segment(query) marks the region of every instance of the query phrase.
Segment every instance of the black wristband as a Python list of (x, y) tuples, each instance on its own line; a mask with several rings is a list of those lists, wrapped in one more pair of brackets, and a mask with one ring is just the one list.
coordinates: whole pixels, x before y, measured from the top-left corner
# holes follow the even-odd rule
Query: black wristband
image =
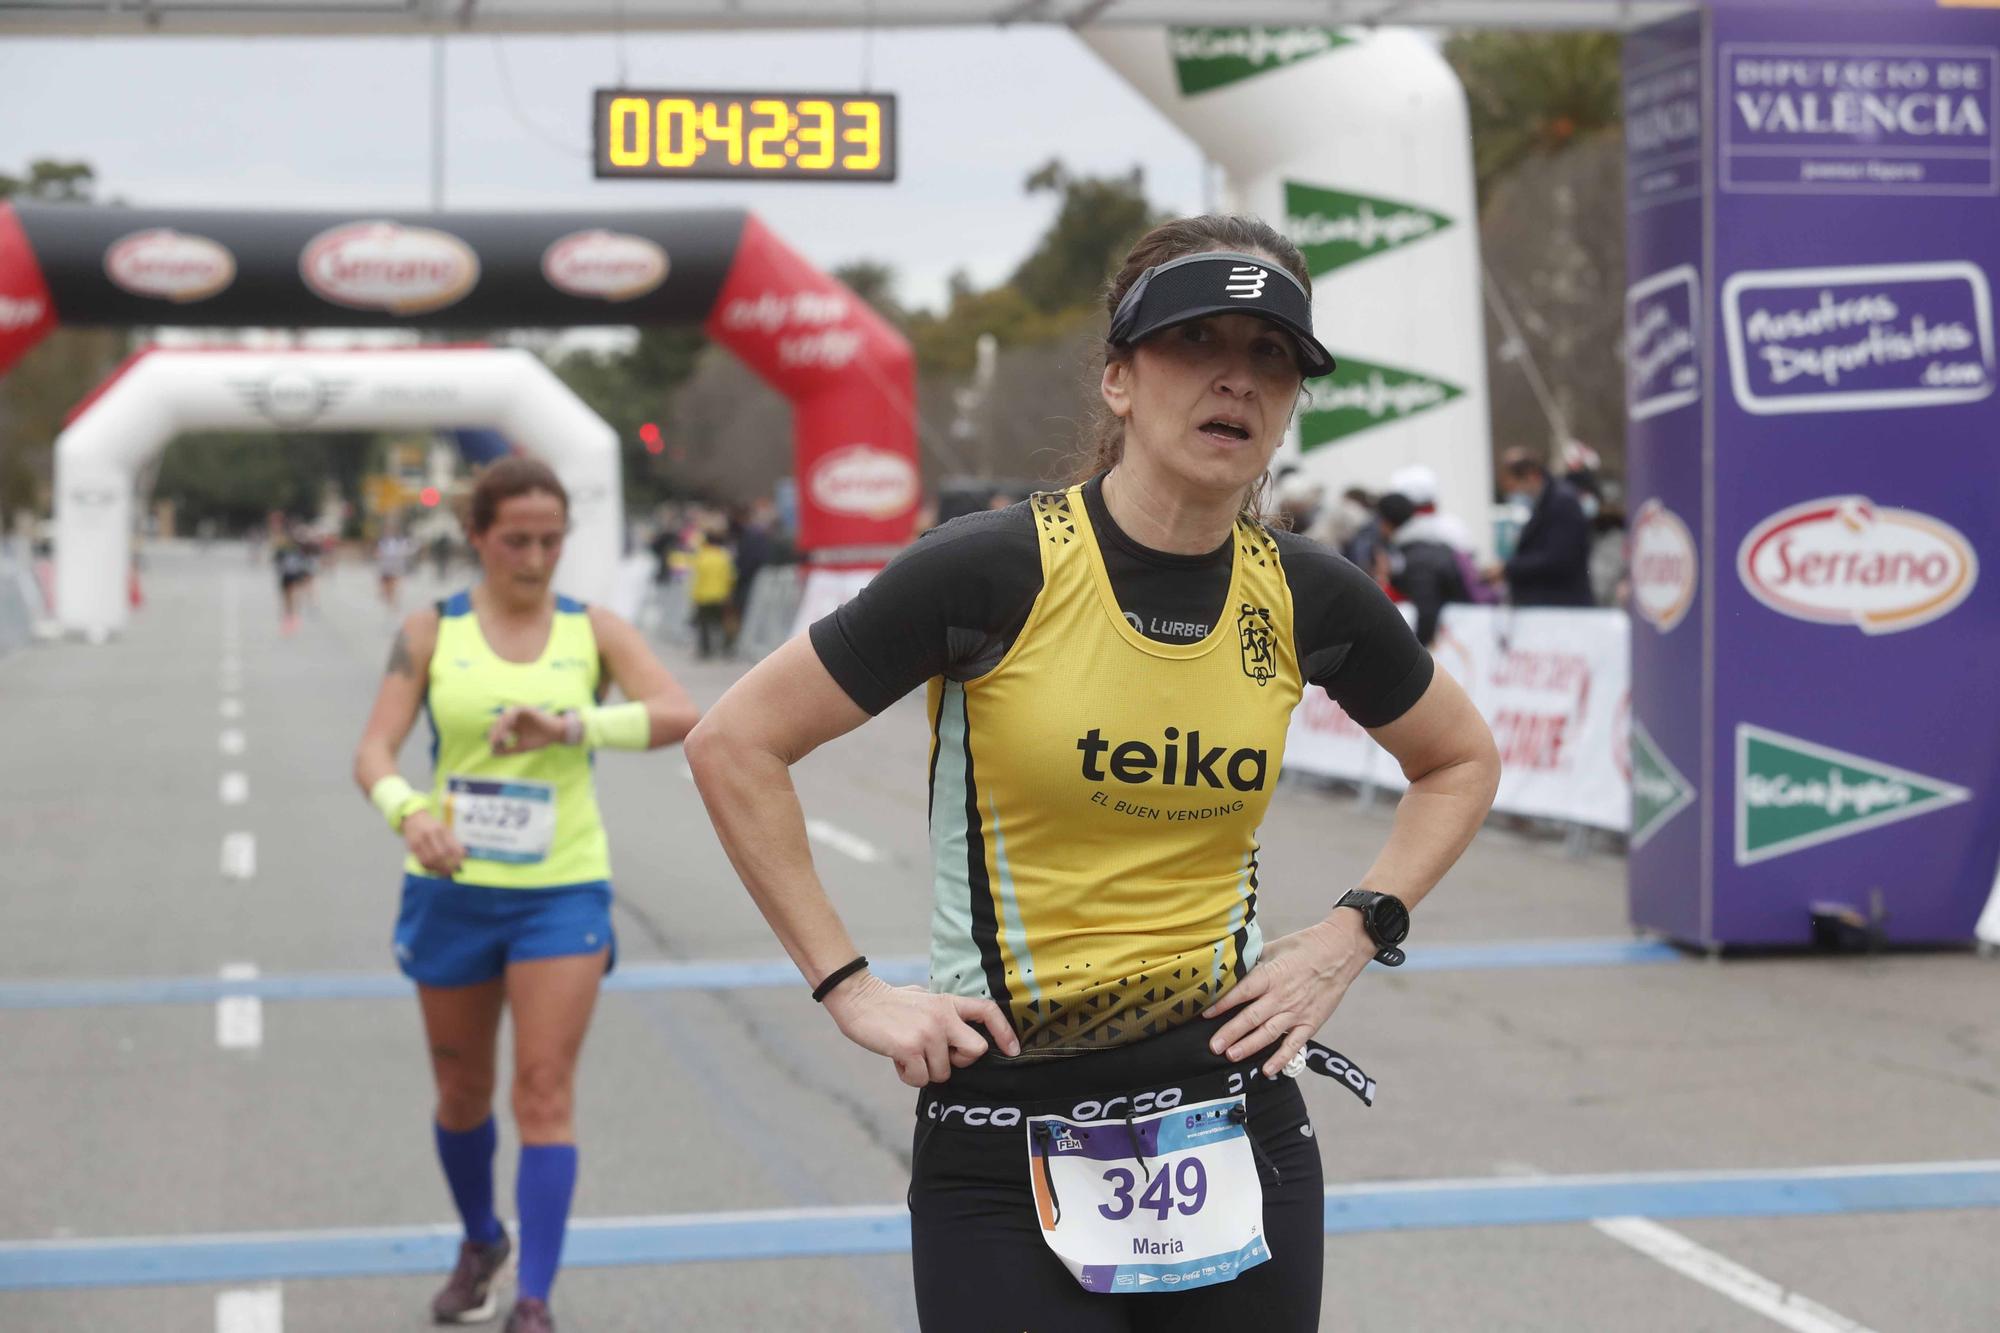
[(868, 959), (864, 956), (859, 956), (828, 975), (812, 992), (812, 1000), (823, 1003), (826, 996), (845, 979), (867, 967)]

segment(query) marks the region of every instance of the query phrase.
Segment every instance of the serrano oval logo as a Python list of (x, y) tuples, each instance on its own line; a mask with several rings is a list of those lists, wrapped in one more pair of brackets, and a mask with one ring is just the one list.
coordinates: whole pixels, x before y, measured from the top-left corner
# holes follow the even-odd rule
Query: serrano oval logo
[(303, 280), (317, 295), (339, 306), (405, 315), (424, 313), (454, 304), (471, 291), (480, 276), (480, 261), (470, 246), (457, 237), (435, 229), (408, 227), (387, 220), (346, 224), (321, 233), (306, 245), (299, 265)]
[(557, 240), (543, 253), (542, 270), (547, 281), (557, 289), (576, 296), (614, 302), (629, 301), (652, 292), (664, 282), (670, 268), (667, 253), (661, 246), (643, 237), (598, 229), (572, 233)]
[(1679, 625), (1692, 605), (1697, 584), (1697, 552), (1692, 536), (1685, 523), (1655, 497), (1644, 502), (1635, 518), (1631, 538), (1631, 577), (1633, 605), (1642, 618), (1664, 634)]
[(221, 292), (232, 283), (238, 269), (232, 252), (209, 238), (159, 228), (133, 233), (113, 243), (105, 253), (104, 270), (113, 283), (132, 294), (180, 303), (196, 302)]
[(1879, 506), (1862, 496), (1837, 496), (1801, 503), (1773, 515), (1749, 532), (1738, 551), (1738, 573), (1745, 587), (1766, 606), (1785, 615), (1810, 622), (1853, 625), (1870, 634), (1898, 633), (1940, 618), (1963, 602), (1977, 583), (1977, 558), (1967, 538), (1946, 523), (1915, 511)]
[(887, 519), (912, 507), (917, 499), (918, 475), (912, 460), (867, 444), (854, 444), (827, 454), (813, 470), (810, 483), (811, 498), (823, 508), (833, 512), (876, 519)]

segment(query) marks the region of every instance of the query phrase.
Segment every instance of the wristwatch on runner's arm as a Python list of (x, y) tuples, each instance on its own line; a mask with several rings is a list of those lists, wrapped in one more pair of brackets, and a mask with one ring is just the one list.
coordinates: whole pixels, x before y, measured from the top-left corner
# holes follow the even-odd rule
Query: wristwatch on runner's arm
[(1393, 895), (1362, 889), (1351, 889), (1336, 904), (1336, 908), (1345, 907), (1353, 908), (1359, 912), (1369, 935), (1379, 948), (1374, 959), (1388, 966), (1400, 966), (1407, 957), (1399, 946), (1408, 936), (1410, 917), (1407, 907)]

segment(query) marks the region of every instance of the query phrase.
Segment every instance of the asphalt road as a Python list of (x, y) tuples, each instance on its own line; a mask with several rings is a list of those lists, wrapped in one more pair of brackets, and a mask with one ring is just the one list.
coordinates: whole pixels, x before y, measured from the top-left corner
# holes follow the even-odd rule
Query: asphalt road
[[(0, 993), (0, 1056), (0, 1330), (276, 1330), (374, 1330), (421, 1329), (434, 1275), (282, 1278), (279, 1296), (235, 1297), (267, 1281), (44, 1286), (15, 1242), (262, 1237), (446, 1224), (451, 1210), (430, 1149), (428, 1082), (414, 1001), (403, 996), (263, 1001), (256, 1042), (213, 1001), (49, 1007), (20, 999), (64, 982), (216, 975), (247, 963), (262, 977), (389, 973), (399, 847), (350, 784), (349, 761), (394, 625), (365, 567), (333, 570), (297, 635), (278, 634), (274, 581), (237, 546), (154, 551), (144, 611), (109, 645), (45, 644), (0, 662)], [(1365, 1111), (1328, 1081), (1306, 1080), (1331, 1186), (1470, 1179), (1517, 1184), (1589, 1173), (1768, 1171), (2000, 1159), (2000, 1019), (1994, 965), (1969, 954), (1371, 972), (1323, 1034), (1381, 1081), (1379, 1105)], [(1327, 1329), (1912, 1330), (1983, 1333), (2000, 1327), (2000, 1292), (1987, 1265), (2000, 1240), (2000, 1209), (1859, 1207), (1810, 1216), (1655, 1217), (1701, 1256), (1673, 1266), (1588, 1220), (1490, 1225), (1448, 1206), (1414, 1229), (1328, 1234)], [(605, 995), (581, 1072), (581, 1220), (900, 1204), (906, 1177), (912, 1097), (883, 1062), (848, 1045), (797, 985), (704, 991), (645, 989)], [(907, 1257), (893, 1253), (571, 1268), (556, 1291), (564, 1329), (914, 1329)], [(721, 855), (677, 752), (601, 756), (598, 770), (616, 868), (621, 965), (776, 957), (778, 950)], [(909, 701), (799, 766), (801, 797), (822, 830), (816, 859), (856, 937), (874, 957), (922, 954), (928, 941), (922, 713)], [(1422, 908), (1410, 947), (1473, 945), (1503, 959), (1518, 941), (1626, 939), (1621, 860), (1495, 825)], [(1263, 913), (1271, 935), (1310, 923), (1371, 859), (1390, 816), (1306, 784), (1287, 784), (1264, 825)], [(702, 701), (714, 699), (739, 669), (663, 653)], [(512, 1136), (503, 1118), (500, 1198), (511, 1201)]]

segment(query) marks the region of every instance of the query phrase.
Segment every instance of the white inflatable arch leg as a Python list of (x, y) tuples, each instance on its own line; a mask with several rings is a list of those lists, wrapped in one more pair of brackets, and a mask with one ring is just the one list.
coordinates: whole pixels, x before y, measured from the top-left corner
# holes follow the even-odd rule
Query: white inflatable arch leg
[(126, 576), (130, 558), (135, 476), (177, 433), (199, 430), (311, 429), (336, 431), (484, 426), (503, 432), (517, 447), (551, 465), (570, 493), (571, 534), (554, 582), (561, 593), (584, 600), (602, 600), (611, 592), (622, 547), (623, 506), (616, 433), (531, 353), (521, 349), (420, 348), (329, 352), (147, 351), (126, 365), (57, 439), (55, 453), (56, 617), (65, 630), (96, 638), (122, 628), (127, 616)]

